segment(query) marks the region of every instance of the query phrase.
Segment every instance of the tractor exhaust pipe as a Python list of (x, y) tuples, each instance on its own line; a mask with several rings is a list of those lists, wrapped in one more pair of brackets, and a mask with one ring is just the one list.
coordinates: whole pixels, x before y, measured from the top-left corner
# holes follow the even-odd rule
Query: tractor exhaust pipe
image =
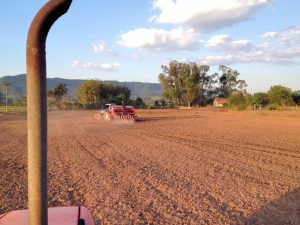
[(47, 96), (46, 73), (46, 60), (45, 47), (47, 35), (51, 27), (60, 16), (67, 12), (73, 0), (50, 0), (37, 14), (33, 20), (30, 27), (27, 38), (27, 47), (26, 51), (27, 63), (27, 109), (28, 143), (28, 193), (29, 215), (29, 225), (48, 225), (48, 219), (47, 172)]

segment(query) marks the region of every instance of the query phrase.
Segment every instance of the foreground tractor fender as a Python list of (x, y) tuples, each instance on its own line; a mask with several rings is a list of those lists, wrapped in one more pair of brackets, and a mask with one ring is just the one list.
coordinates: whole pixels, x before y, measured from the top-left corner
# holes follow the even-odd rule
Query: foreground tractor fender
[[(89, 211), (85, 207), (79, 206), (81, 207), (73, 206), (71, 207), (56, 207), (48, 208), (48, 225), (90, 225), (94, 224), (93, 219)], [(29, 211), (27, 210), (19, 210), (11, 212), (10, 212), (4, 215), (0, 216), (0, 224), (7, 225), (30, 225), (29, 222)]]

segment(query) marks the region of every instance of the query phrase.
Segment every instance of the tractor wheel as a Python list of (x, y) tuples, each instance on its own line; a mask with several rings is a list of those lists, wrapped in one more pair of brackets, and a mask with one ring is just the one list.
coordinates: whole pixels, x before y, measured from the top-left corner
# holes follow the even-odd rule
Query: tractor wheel
[(110, 122), (111, 121), (111, 117), (110, 113), (105, 113), (104, 115), (104, 119), (105, 121)]

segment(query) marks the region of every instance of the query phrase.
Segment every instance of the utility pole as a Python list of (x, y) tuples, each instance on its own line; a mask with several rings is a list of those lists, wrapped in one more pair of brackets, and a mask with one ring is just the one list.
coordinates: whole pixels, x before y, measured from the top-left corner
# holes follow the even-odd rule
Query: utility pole
[(6, 114), (8, 111), (8, 90), (11, 85), (10, 83), (6, 82), (5, 81), (2, 85), (2, 89), (3, 87), (5, 89), (6, 99)]
[(8, 107), (7, 109), (8, 101), (8, 87), (6, 85), (6, 114), (8, 111)]

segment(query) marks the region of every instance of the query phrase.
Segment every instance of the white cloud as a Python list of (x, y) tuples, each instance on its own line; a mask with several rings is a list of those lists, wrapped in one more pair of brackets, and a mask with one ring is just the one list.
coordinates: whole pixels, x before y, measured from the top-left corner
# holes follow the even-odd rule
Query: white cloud
[(290, 26), (292, 27), (288, 27), (280, 32), (267, 32), (260, 37), (267, 39), (268, 39), (275, 42), (279, 42), (281, 46), (289, 46), (287, 47), (299, 46), (300, 44), (300, 27), (298, 26)]
[(206, 47), (211, 50), (228, 52), (237, 51), (244, 51), (249, 50), (254, 47), (253, 46), (249, 40), (238, 40), (234, 41), (227, 35), (223, 35), (216, 35), (210, 38), (207, 42), (205, 46)]
[(253, 50), (247, 53), (243, 53), (212, 56), (208, 56), (200, 59), (199, 61), (201, 64), (214, 65), (218, 65), (223, 64), (228, 65), (246, 63), (256, 63), (277, 64), (275, 65), (283, 64), (287, 65), (289, 64), (293, 64), (297, 63), (296, 58), (300, 56), (300, 48), (299, 48), (295, 50), (293, 49), (285, 50), (273, 49), (257, 50)]
[(111, 55), (115, 55), (116, 57), (117, 53), (115, 53), (112, 49), (108, 47), (106, 43), (104, 41), (100, 41), (98, 44), (94, 44), (93, 46), (93, 50), (95, 53), (106, 54)]
[(163, 51), (186, 50), (197, 50), (201, 42), (197, 40), (197, 32), (193, 29), (184, 30), (182, 27), (178, 27), (169, 31), (161, 29), (149, 28), (150, 29), (145, 28), (141, 28), (129, 31), (129, 32), (122, 34), (118, 43), (120, 46), (130, 48), (138, 48), (159, 51)]
[(257, 9), (270, 4), (274, 0), (203, 0), (153, 0), (153, 8), (159, 10), (159, 14), (153, 15), (150, 19), (151, 21), (155, 21), (159, 23), (178, 24), (185, 24), (190, 26), (198, 30), (213, 30), (224, 27), (233, 25), (242, 21), (249, 19)]
[(237, 57), (234, 56), (229, 54), (230, 55), (220, 56), (208, 56), (204, 58), (200, 59), (200, 64), (207, 65), (223, 65), (221, 64), (227, 65), (236, 64), (238, 60), (237, 61)]
[(293, 27), (289, 27), (284, 30), (280, 33), (279, 34), (280, 44), (289, 46), (291, 47), (296, 45), (299, 46), (300, 44), (300, 27), (294, 26)]
[(276, 37), (277, 33), (278, 32), (268, 32), (264, 33), (261, 37), (266, 39), (270, 39)]
[(281, 64), (295, 64), (299, 63), (300, 51), (300, 27), (289, 27), (280, 32), (267, 32), (260, 36), (268, 41), (261, 44), (254, 44), (247, 40), (234, 40), (229, 36), (224, 34), (220, 35), (216, 35), (212, 37), (206, 42), (205, 47), (210, 50), (220, 52), (220, 51), (226, 53), (223, 55), (211, 55), (200, 59), (201, 63), (212, 65), (225, 64), (254, 63)]
[(278, 58), (293, 59), (297, 57), (300, 57), (300, 47), (295, 48), (279, 49), (273, 49), (271, 52), (274, 57)]
[(75, 68), (91, 69), (96, 70), (102, 70), (111, 71), (118, 70), (120, 66), (120, 63), (115, 62), (113, 63), (108, 63), (98, 64), (89, 62), (85, 63), (81, 63), (78, 61), (73, 61), (72, 66)]

